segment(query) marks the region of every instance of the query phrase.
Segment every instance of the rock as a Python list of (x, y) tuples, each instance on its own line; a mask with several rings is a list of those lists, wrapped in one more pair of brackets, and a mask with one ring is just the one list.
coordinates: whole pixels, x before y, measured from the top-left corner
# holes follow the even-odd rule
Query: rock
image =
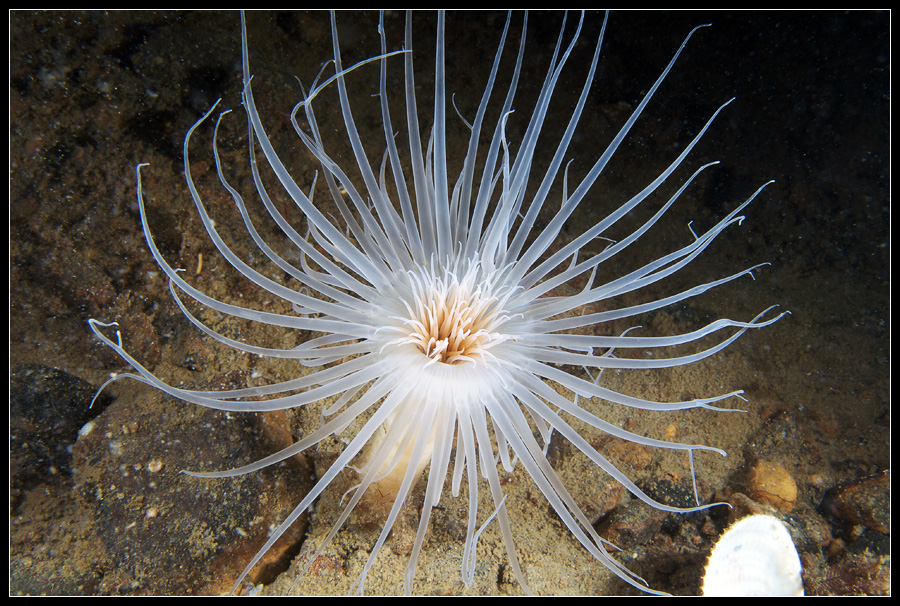
[(869, 529), (887, 535), (890, 531), (890, 471), (887, 472), (842, 485), (829, 492), (824, 501), (824, 508), (837, 518), (852, 525), (864, 525)]
[(749, 496), (759, 502), (767, 503), (784, 513), (790, 512), (793, 508), (797, 498), (797, 488), (793, 479), (787, 470), (778, 464), (766, 461), (759, 461), (749, 472)]
[(71, 475), (71, 454), (67, 451), (75, 441), (80, 427), (89, 419), (99, 414), (100, 408), (88, 408), (97, 390), (90, 383), (56, 368), (32, 364), (15, 366), (10, 377), (10, 478), (13, 491), (18, 492), (41, 483), (58, 483), (59, 478)]
[[(224, 593), (268, 538), (270, 531), (290, 513), (310, 487), (309, 474), (302, 462), (288, 460), (256, 472), (232, 478), (205, 479), (182, 475), (181, 470), (215, 471), (235, 468), (276, 452), (287, 444), (275, 444), (253, 414), (226, 413), (179, 402), (142, 386), (119, 388), (119, 398), (99, 417), (83, 428), (74, 450), (75, 480), (82, 498), (94, 508), (98, 532), (117, 569), (130, 576), (129, 593), (168, 594)], [(248, 582), (270, 581), (296, 553), (306, 525), (305, 514), (273, 547), (248, 578)]]

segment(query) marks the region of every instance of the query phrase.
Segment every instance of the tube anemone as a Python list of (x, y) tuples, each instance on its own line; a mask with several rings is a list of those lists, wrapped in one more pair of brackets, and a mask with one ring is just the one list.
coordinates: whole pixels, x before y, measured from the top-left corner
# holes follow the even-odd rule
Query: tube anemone
[[(194, 183), (189, 161), (190, 138), (215, 110), (215, 105), (188, 131), (184, 143), (184, 173), (200, 219), (221, 255), (248, 280), (292, 305), (293, 313), (281, 314), (248, 309), (211, 298), (182, 278), (157, 249), (147, 218), (141, 180), (142, 164), (137, 167), (137, 199), (148, 248), (167, 277), (174, 301), (189, 321), (210, 337), (242, 352), (296, 360), (315, 372), (271, 385), (216, 392), (185, 390), (165, 383), (146, 369), (103, 331), (113, 325), (90, 319), (92, 331), (138, 373), (125, 375), (186, 401), (219, 410), (253, 412), (321, 405), (323, 423), (291, 446), (254, 463), (224, 472), (187, 472), (199, 478), (232, 477), (278, 463), (352, 427), (344, 450), (236, 579), (233, 591), (271, 546), (348, 466), (359, 475), (336, 522), (309, 567), (363, 499), (379, 506), (386, 520), (354, 589), (362, 593), (365, 578), (417, 481), (428, 468), (421, 515), (404, 579), (404, 591), (412, 592), (416, 564), (431, 516), (446, 488), (457, 498), (465, 478), (469, 502), (462, 561), (462, 582), (471, 583), (475, 575), (478, 493), (486, 484), (496, 511), (482, 525), (497, 521), (516, 580), (529, 591), (516, 554), (498, 463), (508, 472), (520, 463), (578, 543), (619, 577), (641, 590), (656, 593), (609, 554), (607, 547), (547, 460), (547, 447), (556, 432), (641, 500), (664, 511), (692, 512), (712, 505), (680, 508), (655, 502), (602, 455), (571, 424), (573, 420), (633, 443), (687, 452), (692, 465), (695, 450), (723, 451), (709, 446), (668, 442), (632, 433), (599, 418), (581, 404), (593, 397), (624, 406), (657, 411), (713, 408), (740, 390), (681, 402), (656, 402), (604, 388), (590, 373), (598, 369), (658, 369), (690, 364), (720, 352), (747, 330), (771, 325), (785, 314), (763, 312), (749, 321), (717, 320), (693, 332), (668, 336), (610, 335), (583, 329), (665, 308), (748, 274), (755, 267), (643, 304), (617, 308), (607, 302), (667, 278), (693, 261), (727, 228), (744, 220), (741, 213), (765, 185), (710, 228), (679, 248), (601, 284), (597, 269), (635, 242), (657, 222), (708, 165), (699, 167), (643, 225), (591, 255), (583, 250), (668, 182), (725, 106), (720, 106), (663, 171), (636, 195), (576, 237), (562, 237), (564, 226), (585, 198), (677, 60), (692, 32), (586, 175), (571, 188), (564, 164), (597, 69), (606, 17), (574, 109), (543, 174), (532, 174), (538, 143), (557, 82), (580, 34), (583, 15), (569, 34), (564, 20), (546, 76), (521, 140), (512, 145), (506, 134), (525, 52), (526, 15), (507, 90), (494, 91), (511, 20), (508, 16), (477, 111), (467, 126), (471, 133), (459, 175), (448, 175), (444, 15), (438, 15), (433, 121), (423, 133), (416, 110), (411, 17), (407, 15), (403, 51), (389, 52), (383, 24), (379, 23), (382, 54), (357, 65), (345, 66), (332, 13), (333, 75), (317, 78), (290, 115), (297, 136), (317, 160), (338, 215), (332, 216), (296, 183), (271, 143), (253, 96), (246, 29), (242, 16), (243, 104), (248, 120), (249, 158), (257, 197), (296, 251), (291, 261), (271, 247), (253, 224), (241, 194), (229, 184), (215, 141), (224, 111), (216, 121), (213, 149), (219, 181), (232, 197), (257, 248), (300, 287), (290, 287), (259, 272), (233, 252), (217, 232)], [(225, 337), (203, 324), (182, 300), (184, 295), (224, 315), (312, 333), (311, 338), (293, 349), (264, 348)], [(347, 80), (353, 70), (380, 67), (379, 101), (384, 129), (381, 169), (374, 170), (353, 119)], [(335, 88), (359, 177), (349, 177), (326, 148), (314, 111), (317, 98), (326, 87)], [(389, 104), (387, 72), (390, 64), (403, 62), (407, 153), (401, 154)], [(305, 217), (306, 229), (291, 225), (270, 197), (259, 164), (262, 160)], [(646, 359), (614, 355), (630, 349), (670, 348), (694, 342), (724, 332), (717, 343), (687, 354)], [(562, 184), (562, 205), (540, 229), (537, 220), (554, 185)], [(499, 99), (499, 120), (493, 126), (484, 120), (492, 98)], [(585, 285), (572, 295), (560, 296), (557, 288), (578, 281)]]

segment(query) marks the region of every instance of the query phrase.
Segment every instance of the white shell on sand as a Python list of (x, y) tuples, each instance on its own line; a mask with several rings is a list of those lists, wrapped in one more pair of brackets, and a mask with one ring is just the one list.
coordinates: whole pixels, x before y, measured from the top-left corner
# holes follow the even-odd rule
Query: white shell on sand
[(803, 596), (800, 560), (796, 549), (785, 525), (775, 517), (764, 515), (753, 515), (738, 521), (725, 532), (714, 547), (705, 571), (702, 592), (706, 596)]

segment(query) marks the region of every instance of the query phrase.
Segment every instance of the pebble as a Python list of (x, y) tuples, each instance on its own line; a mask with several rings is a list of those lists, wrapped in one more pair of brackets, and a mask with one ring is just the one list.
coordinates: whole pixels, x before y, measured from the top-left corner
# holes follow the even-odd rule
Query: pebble
[(797, 499), (797, 487), (789, 472), (783, 467), (775, 463), (760, 460), (750, 471), (749, 478), (750, 497), (759, 502), (766, 503), (786, 514), (792, 510)]

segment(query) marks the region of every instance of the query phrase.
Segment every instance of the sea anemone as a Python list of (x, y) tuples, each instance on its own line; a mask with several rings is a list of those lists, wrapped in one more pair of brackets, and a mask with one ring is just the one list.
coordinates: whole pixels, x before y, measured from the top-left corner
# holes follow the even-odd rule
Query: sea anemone
[[(183, 279), (161, 254), (151, 234), (141, 183), (142, 164), (137, 167), (137, 198), (146, 243), (169, 282), (171, 294), (185, 317), (208, 336), (245, 353), (296, 360), (315, 371), (272, 385), (223, 391), (192, 391), (165, 384), (124, 351), (120, 333), (113, 342), (102, 330), (113, 325), (90, 319), (92, 331), (139, 374), (123, 374), (186, 401), (224, 411), (255, 412), (321, 405), (322, 424), (291, 446), (251, 464), (227, 471), (186, 473), (201, 478), (222, 478), (253, 472), (313, 448), (327, 437), (349, 431), (344, 450), (236, 579), (235, 589), (281, 534), (348, 468), (359, 475), (334, 526), (308, 567), (363, 500), (382, 508), (386, 520), (354, 589), (362, 592), (365, 578), (420, 476), (428, 469), (421, 515), (405, 574), (404, 590), (410, 592), (432, 511), (447, 487), (456, 498), (465, 477), (469, 503), (462, 559), (462, 582), (473, 582), (479, 527), (497, 521), (516, 580), (529, 591), (516, 554), (498, 463), (509, 473), (520, 462), (566, 527), (590, 554), (631, 585), (652, 593), (646, 582), (617, 561), (547, 460), (547, 448), (556, 432), (642, 501), (664, 511), (691, 512), (711, 505), (679, 508), (654, 501), (571, 426), (572, 420), (637, 444), (686, 451), (692, 466), (694, 450), (723, 451), (709, 446), (662, 441), (629, 432), (592, 414), (584, 403), (592, 398), (657, 412), (711, 407), (741, 391), (678, 402), (656, 402), (606, 389), (594, 374), (605, 369), (658, 369), (690, 364), (720, 352), (747, 330), (772, 324), (784, 314), (764, 319), (771, 307), (746, 323), (722, 318), (692, 332), (668, 336), (610, 335), (593, 327), (671, 306), (752, 272), (755, 267), (646, 303), (616, 308), (610, 301), (667, 278), (693, 261), (728, 227), (743, 220), (741, 213), (765, 186), (703, 233), (693, 234), (682, 247), (600, 284), (597, 274), (652, 227), (710, 163), (700, 167), (641, 225), (617, 240), (608, 239), (608, 230), (666, 183), (727, 104), (720, 106), (661, 173), (623, 205), (576, 237), (562, 236), (568, 223), (673, 66), (693, 31), (582, 179), (570, 184), (567, 157), (597, 69), (606, 16), (582, 88), (565, 130), (552, 134), (555, 150), (542, 174), (531, 174), (554, 89), (581, 32), (583, 14), (570, 34), (564, 20), (547, 72), (521, 140), (513, 144), (506, 134), (524, 58), (527, 15), (506, 90), (495, 92), (511, 16), (507, 19), (477, 111), (465, 123), (471, 137), (456, 180), (448, 175), (444, 13), (437, 20), (433, 123), (422, 132), (417, 112), (413, 65), (411, 16), (407, 16), (403, 50), (389, 53), (383, 22), (379, 23), (381, 55), (347, 68), (342, 60), (334, 14), (331, 21), (334, 57), (289, 114), (297, 136), (317, 160), (337, 217), (296, 183), (272, 144), (253, 96), (246, 28), (242, 17), (243, 105), (248, 119), (249, 159), (258, 198), (295, 250), (293, 257), (280, 253), (258, 232), (239, 192), (228, 183), (216, 143), (222, 112), (215, 126), (213, 150), (219, 181), (232, 197), (257, 248), (289, 278), (269, 278), (234, 253), (219, 234), (194, 183), (189, 160), (190, 137), (213, 112), (215, 105), (189, 129), (184, 141), (184, 173), (201, 221), (218, 250), (245, 278), (292, 305), (293, 314), (251, 310), (211, 298)], [(259, 347), (222, 335), (202, 323), (182, 300), (182, 293), (223, 315), (310, 333), (308, 340), (290, 350)], [(354, 122), (347, 82), (352, 71), (380, 66), (379, 100), (384, 132), (380, 165), (369, 157)], [(313, 108), (324, 89), (335, 90), (359, 176), (351, 178), (327, 150)], [(399, 150), (387, 81), (389, 63), (404, 64), (406, 153)], [(259, 155), (305, 217), (305, 227), (290, 224), (267, 192)], [(688, 345), (719, 331), (729, 332), (712, 346), (666, 358), (621, 356), (621, 352)], [(480, 480), (485, 480), (496, 510), (485, 520), (476, 520)], [(484, 121), (492, 97), (500, 97), (499, 119), (492, 125)], [(561, 206), (545, 219), (553, 187), (562, 194)], [(584, 254), (587, 243), (603, 242), (600, 252)]]

